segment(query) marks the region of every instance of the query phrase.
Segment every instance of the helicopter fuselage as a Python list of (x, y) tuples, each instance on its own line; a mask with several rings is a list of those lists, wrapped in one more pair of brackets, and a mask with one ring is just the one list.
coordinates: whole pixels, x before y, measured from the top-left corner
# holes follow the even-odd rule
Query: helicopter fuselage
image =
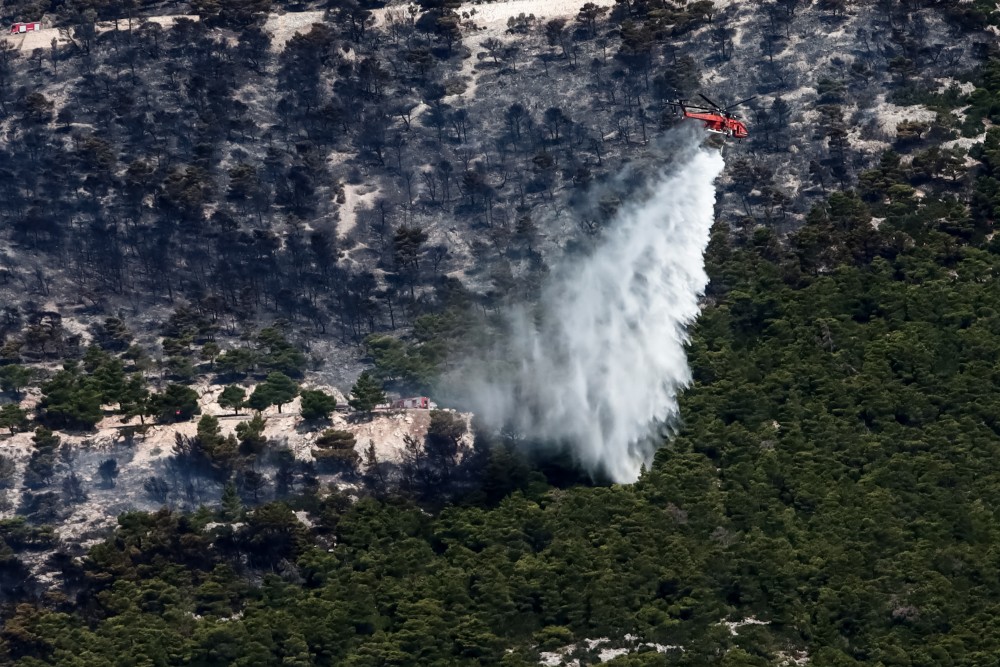
[(716, 113), (707, 113), (693, 112), (683, 109), (683, 113), (684, 117), (703, 121), (705, 124), (705, 129), (709, 132), (720, 134), (738, 139), (742, 139), (748, 137), (748, 131), (745, 125), (739, 120)]

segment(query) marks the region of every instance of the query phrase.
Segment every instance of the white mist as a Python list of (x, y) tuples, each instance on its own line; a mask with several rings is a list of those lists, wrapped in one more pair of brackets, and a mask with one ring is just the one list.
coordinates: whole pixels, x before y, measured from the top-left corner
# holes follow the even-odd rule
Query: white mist
[(623, 205), (593, 255), (564, 268), (544, 290), (538, 319), (523, 310), (511, 314), (508, 345), (501, 354), (507, 371), (489, 376), (464, 368), (465, 400), (489, 425), (510, 427), (524, 435), (569, 446), (578, 462), (592, 473), (602, 472), (617, 482), (633, 482), (664, 440), (655, 433), (677, 417), (677, 394), (692, 381), (685, 351), (688, 327), (699, 314), (699, 300), (708, 282), (703, 259), (714, 218), (715, 182), (725, 163), (717, 150), (698, 148), (689, 150), (654, 182), (647, 199)]

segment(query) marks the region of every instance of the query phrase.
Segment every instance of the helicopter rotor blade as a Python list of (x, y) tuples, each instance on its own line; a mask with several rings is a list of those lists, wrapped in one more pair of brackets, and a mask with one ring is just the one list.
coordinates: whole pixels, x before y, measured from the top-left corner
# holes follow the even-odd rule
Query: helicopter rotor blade
[(672, 107), (686, 109), (690, 110), (709, 111), (717, 111), (713, 108), (687, 104), (685, 100), (679, 100), (674, 102), (667, 102), (666, 104)]
[(751, 97), (726, 107), (726, 110), (734, 108), (740, 106), (749, 102), (757, 98), (757, 96), (753, 96)]
[(700, 93), (699, 94), (700, 98), (701, 97), (716, 109), (722, 109), (721, 105), (718, 104), (706, 96)]

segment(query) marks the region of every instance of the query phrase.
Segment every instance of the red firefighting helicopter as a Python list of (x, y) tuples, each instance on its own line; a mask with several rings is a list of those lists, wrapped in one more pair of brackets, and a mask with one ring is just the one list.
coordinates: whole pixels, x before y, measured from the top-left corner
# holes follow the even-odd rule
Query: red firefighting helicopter
[[(680, 100), (670, 105), (681, 110), (685, 118), (691, 118), (703, 121), (708, 132), (714, 133), (742, 140), (748, 136), (748, 131), (745, 124), (730, 110), (753, 100), (756, 96), (749, 98), (728, 106), (723, 107), (699, 92), (700, 97), (708, 103), (710, 107), (691, 106), (684, 100)], [(691, 109), (698, 110), (692, 113)]]

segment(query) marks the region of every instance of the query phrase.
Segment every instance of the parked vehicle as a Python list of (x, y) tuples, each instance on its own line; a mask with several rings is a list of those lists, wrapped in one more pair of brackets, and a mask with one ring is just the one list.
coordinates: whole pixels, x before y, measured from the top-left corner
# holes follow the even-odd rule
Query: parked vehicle
[(14, 23), (10, 29), (10, 34), (20, 34), (34, 31), (38, 31), (42, 29), (42, 26), (40, 22), (30, 22), (26, 23), (20, 22), (22, 23)]

